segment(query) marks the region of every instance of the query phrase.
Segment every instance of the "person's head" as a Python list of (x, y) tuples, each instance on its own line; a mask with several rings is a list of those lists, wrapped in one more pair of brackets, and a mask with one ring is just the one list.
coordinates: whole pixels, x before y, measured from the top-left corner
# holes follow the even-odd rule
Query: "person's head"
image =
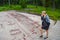
[(42, 15), (46, 15), (46, 11), (42, 11)]

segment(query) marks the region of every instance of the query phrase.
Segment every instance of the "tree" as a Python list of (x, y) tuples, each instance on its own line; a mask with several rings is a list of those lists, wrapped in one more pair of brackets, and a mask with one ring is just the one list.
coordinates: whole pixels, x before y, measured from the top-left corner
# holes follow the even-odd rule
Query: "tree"
[(52, 0), (52, 2), (53, 6), (52, 4), (53, 10), (55, 10), (55, 0)]
[(55, 0), (55, 7), (60, 9), (60, 0)]
[(46, 0), (42, 0), (42, 4), (44, 8), (46, 5)]
[(26, 8), (27, 6), (27, 0), (20, 0), (20, 4), (22, 8)]
[(8, 0), (9, 7), (11, 5), (10, 2), (10, 0)]

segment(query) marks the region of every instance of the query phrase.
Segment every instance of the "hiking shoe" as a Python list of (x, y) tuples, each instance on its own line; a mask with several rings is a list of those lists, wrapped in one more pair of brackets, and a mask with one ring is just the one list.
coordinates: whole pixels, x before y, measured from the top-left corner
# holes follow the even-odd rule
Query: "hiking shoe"
[(44, 35), (39, 36), (42, 38), (43, 36)]
[(47, 37), (43, 38), (45, 39), (49, 38)]

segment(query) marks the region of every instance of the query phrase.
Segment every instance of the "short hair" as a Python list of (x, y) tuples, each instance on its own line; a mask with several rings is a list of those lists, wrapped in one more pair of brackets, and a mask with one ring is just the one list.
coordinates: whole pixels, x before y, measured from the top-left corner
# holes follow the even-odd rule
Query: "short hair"
[(46, 11), (42, 11), (42, 13), (46, 14)]

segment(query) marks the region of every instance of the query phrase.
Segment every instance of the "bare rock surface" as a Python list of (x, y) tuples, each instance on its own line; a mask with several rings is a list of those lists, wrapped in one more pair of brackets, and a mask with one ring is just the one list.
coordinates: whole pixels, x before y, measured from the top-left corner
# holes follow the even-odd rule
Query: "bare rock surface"
[[(44, 40), (44, 39), (39, 37), (40, 35), (41, 19), (41, 17), (36, 15), (25, 13), (14, 11), (7, 11), (3, 12), (0, 12), (0, 40)], [(49, 38), (46, 40), (60, 40), (60, 21), (57, 21), (56, 25), (54, 25), (54, 21), (52, 19), (51, 22), (49, 33)], [(45, 36), (45, 31), (43, 35)]]

